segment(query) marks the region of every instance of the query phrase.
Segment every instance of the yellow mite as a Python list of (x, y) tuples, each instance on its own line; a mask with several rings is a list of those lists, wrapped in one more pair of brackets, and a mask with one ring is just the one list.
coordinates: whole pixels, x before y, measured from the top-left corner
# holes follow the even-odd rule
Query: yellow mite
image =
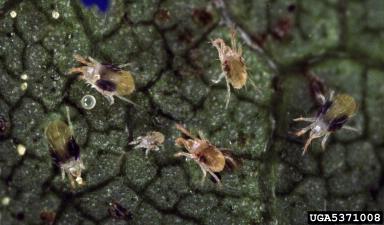
[(238, 47), (236, 41), (236, 34), (235, 30), (231, 30), (231, 47), (227, 46), (222, 38), (218, 38), (212, 41), (212, 45), (217, 49), (219, 57), (221, 64), (222, 72), (217, 80), (213, 80), (214, 83), (219, 83), (224, 77), (226, 80), (227, 87), (227, 91), (226, 108), (227, 108), (229, 103), (230, 97), (230, 85), (236, 89), (241, 89), (246, 83), (248, 75), (247, 72), (247, 68), (245, 64), (244, 59), (242, 56), (242, 51), (241, 47)]
[(83, 185), (84, 183), (81, 174), (85, 168), (83, 163), (80, 157), (80, 149), (78, 145), (75, 140), (72, 125), (69, 116), (69, 110), (67, 106), (67, 114), (68, 124), (61, 120), (57, 119), (49, 123), (45, 130), (45, 134), (47, 138), (49, 145), (49, 150), (51, 155), (54, 162), (61, 170), (63, 179), (65, 178), (65, 174), (67, 175), (70, 181), (72, 187), (75, 187), (75, 180), (78, 185)]
[(308, 126), (295, 133), (296, 136), (300, 136), (310, 131), (309, 137), (304, 147), (303, 154), (305, 154), (312, 140), (318, 138), (323, 137), (321, 144), (323, 150), (325, 149), (325, 145), (328, 138), (329, 138), (330, 134), (342, 128), (348, 130), (357, 131), (357, 129), (349, 126), (345, 125), (348, 121), (355, 113), (357, 110), (357, 104), (354, 98), (348, 95), (344, 94), (337, 94), (335, 97), (332, 91), (330, 97), (327, 101), (324, 96), (321, 96), (323, 103), (321, 107), (317, 113), (316, 117), (306, 118), (301, 117), (293, 120), (296, 121), (303, 121), (312, 123)]
[(80, 73), (80, 79), (84, 79), (87, 84), (89, 84), (104, 96), (105, 96), (111, 105), (114, 104), (114, 96), (132, 104), (135, 104), (128, 99), (124, 97), (133, 93), (135, 89), (135, 84), (134, 79), (131, 73), (127, 71), (123, 70), (119, 67), (111, 64), (105, 63), (101, 63), (94, 59), (90, 57), (85, 58), (77, 54), (73, 56), (76, 60), (85, 66), (78, 67), (72, 68), (69, 71), (70, 74), (76, 73)]

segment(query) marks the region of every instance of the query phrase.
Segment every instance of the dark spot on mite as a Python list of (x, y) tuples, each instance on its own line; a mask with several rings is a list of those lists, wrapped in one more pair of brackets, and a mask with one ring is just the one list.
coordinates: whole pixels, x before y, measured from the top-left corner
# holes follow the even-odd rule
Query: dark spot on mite
[(296, 5), (294, 4), (289, 4), (287, 8), (287, 11), (291, 13), (295, 12), (296, 10)]
[(331, 121), (328, 128), (328, 131), (335, 131), (339, 129), (347, 122), (348, 118), (348, 116), (344, 115), (342, 116), (341, 116)]
[(156, 13), (156, 17), (155, 15), (156, 20), (163, 22), (165, 22), (169, 20), (170, 20), (171, 16), (169, 10), (165, 9), (161, 9), (163, 8), (159, 9)]
[(116, 84), (111, 81), (107, 80), (100, 79), (96, 81), (96, 85), (101, 89), (104, 91), (113, 92), (116, 90)]
[(212, 14), (205, 9), (193, 9), (192, 16), (194, 20), (194, 21), (202, 25), (206, 25), (211, 23), (213, 19), (213, 18)]
[(317, 113), (317, 117), (318, 117), (325, 114), (331, 106), (333, 102), (328, 100), (324, 105), (322, 105)]
[(68, 143), (68, 149), (70, 156), (74, 157), (75, 159), (79, 159), (80, 155), (80, 149), (78, 145), (74, 139), (73, 136)]
[(21, 221), (25, 219), (25, 216), (23, 212), (18, 212), (16, 215), (16, 219)]

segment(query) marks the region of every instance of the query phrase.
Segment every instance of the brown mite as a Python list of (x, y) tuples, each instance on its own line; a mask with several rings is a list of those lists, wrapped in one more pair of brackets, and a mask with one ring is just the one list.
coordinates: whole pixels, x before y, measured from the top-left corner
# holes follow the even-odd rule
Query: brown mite
[(353, 97), (345, 94), (337, 94), (335, 97), (333, 92), (331, 92), (329, 100), (322, 96), (323, 101), (322, 105), (318, 111), (316, 117), (306, 118), (301, 117), (293, 120), (296, 121), (303, 121), (312, 123), (308, 126), (295, 133), (296, 136), (300, 136), (310, 131), (309, 137), (304, 147), (303, 154), (305, 154), (312, 140), (318, 138), (323, 137), (321, 144), (323, 151), (325, 148), (325, 144), (331, 133), (343, 128), (348, 130), (357, 131), (357, 129), (349, 126), (344, 125), (349, 121), (349, 119), (353, 116), (357, 110), (357, 104)]
[(132, 213), (129, 211), (124, 207), (120, 204), (114, 200), (109, 204), (108, 212), (111, 217), (116, 219), (125, 220), (127, 221), (132, 219)]
[(50, 153), (55, 164), (61, 169), (62, 177), (64, 179), (66, 174), (70, 181), (70, 183), (73, 188), (75, 187), (75, 180), (78, 185), (84, 185), (84, 182), (81, 176), (82, 170), (86, 169), (80, 157), (80, 149), (78, 145), (75, 140), (72, 126), (71, 121), (69, 115), (69, 110), (66, 106), (68, 124), (61, 120), (62, 119), (57, 119), (49, 123), (45, 130), (45, 134), (48, 141)]
[(137, 145), (134, 147), (135, 149), (142, 148), (146, 150), (145, 153), (146, 157), (147, 157), (150, 151), (158, 151), (160, 150), (159, 146), (161, 146), (164, 142), (165, 138), (163, 134), (159, 132), (155, 131), (150, 131), (152, 132), (148, 132), (145, 136), (141, 136), (137, 137), (134, 141), (130, 142), (130, 145)]
[(100, 93), (105, 96), (111, 105), (114, 103), (114, 96), (115, 96), (127, 102), (136, 105), (131, 101), (124, 97), (133, 93), (135, 89), (134, 79), (131, 73), (127, 71), (123, 70), (119, 67), (111, 64), (105, 63), (101, 63), (90, 57), (85, 58), (79, 55), (75, 54), (74, 57), (77, 61), (84, 65), (84, 66), (72, 68), (69, 71), (70, 74), (76, 73), (80, 73), (80, 79), (84, 79), (86, 83), (90, 85), (94, 88)]
[(180, 124), (176, 124), (176, 128), (183, 134), (188, 138), (179, 137), (175, 141), (176, 146), (184, 147), (188, 152), (179, 152), (174, 155), (177, 157), (185, 157), (194, 160), (198, 164), (201, 169), (203, 173), (203, 177), (201, 182), (203, 183), (206, 177), (207, 172), (214, 178), (215, 182), (221, 185), (221, 182), (219, 178), (216, 174), (224, 170), (225, 166), (229, 166), (236, 169), (237, 163), (233, 158), (228, 150), (219, 149), (208, 141), (209, 140), (199, 138), (194, 136), (182, 126)]
[(247, 68), (245, 64), (244, 59), (242, 56), (242, 50), (240, 45), (238, 48), (236, 41), (236, 33), (234, 29), (232, 29), (231, 34), (231, 47), (227, 46), (223, 39), (219, 38), (216, 39), (211, 42), (213, 46), (217, 49), (219, 57), (221, 64), (222, 72), (217, 80), (211, 80), (215, 83), (219, 83), (224, 77), (226, 80), (227, 87), (227, 91), (226, 108), (227, 108), (229, 103), (230, 97), (230, 85), (236, 89), (241, 89), (246, 83), (248, 75), (247, 72)]
[(56, 213), (51, 211), (42, 211), (40, 214), (40, 220), (44, 223), (42, 224), (50, 225), (54, 224), (56, 217)]
[(9, 121), (7, 120), (5, 116), (0, 114), (0, 140), (7, 135), (9, 131), (10, 125)]

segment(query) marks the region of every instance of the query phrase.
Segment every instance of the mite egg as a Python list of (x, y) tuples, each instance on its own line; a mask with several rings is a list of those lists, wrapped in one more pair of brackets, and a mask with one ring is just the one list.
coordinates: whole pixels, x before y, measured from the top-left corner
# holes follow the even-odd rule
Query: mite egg
[(60, 17), (60, 13), (58, 11), (54, 10), (53, 12), (52, 10), (52, 18), (57, 19)]
[(24, 145), (20, 144), (18, 144), (16, 149), (18, 154), (21, 156), (25, 155), (26, 151), (26, 147)]
[(10, 14), (11, 18), (16, 18), (17, 16), (17, 12), (15, 11), (11, 11)]
[(81, 104), (83, 108), (89, 110), (94, 108), (96, 104), (96, 100), (94, 96), (90, 95), (85, 95), (81, 100)]

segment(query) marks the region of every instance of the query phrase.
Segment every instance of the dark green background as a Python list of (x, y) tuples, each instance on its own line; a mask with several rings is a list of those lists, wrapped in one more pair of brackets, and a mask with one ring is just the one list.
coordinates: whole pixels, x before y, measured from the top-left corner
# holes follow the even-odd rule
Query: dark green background
[[(40, 224), (40, 212), (48, 210), (57, 212), (57, 224), (126, 224), (107, 216), (108, 201), (116, 200), (133, 212), (132, 224), (306, 224), (306, 210), (371, 210), (384, 208), (383, 168), (384, 158), (384, 41), (384, 1), (378, 0), (357, 1), (319, 0), (266, 1), (228, 0), (224, 10), (219, 10), (209, 1), (163, 1), (159, 0), (115, 1), (107, 15), (100, 14), (97, 9), (86, 10), (75, 0), (0, 0), (0, 113), (12, 125), (0, 145), (0, 198), (11, 197), (9, 206), (0, 206), (0, 224)], [(320, 151), (319, 141), (314, 142), (306, 156), (301, 156), (303, 140), (287, 134), (305, 125), (291, 123), (294, 117), (312, 115), (317, 107), (310, 93), (308, 71), (323, 79), (328, 88), (352, 95), (359, 103), (359, 111), (350, 124), (360, 129), (360, 133), (341, 131), (331, 137), (325, 152)], [(240, 91), (234, 91), (228, 109), (224, 109), (226, 91), (224, 82), (213, 87), (211, 80), (220, 75), (220, 65), (216, 51), (208, 42), (220, 36), (229, 42), (229, 29), (220, 19), (227, 13), (234, 23), (255, 40), (274, 30), (279, 20), (290, 17), (294, 26), (282, 40), (270, 36), (263, 44), (264, 51), (253, 48), (240, 37), (250, 78), (257, 84), (258, 92), (249, 84)], [(175, 159), (172, 154), (181, 150), (174, 146), (174, 140), (179, 134), (174, 127), (175, 122), (182, 122), (191, 130), (202, 131), (209, 140), (218, 146), (232, 149), (235, 155), (243, 160), (242, 168), (234, 173), (224, 172), (222, 176), (223, 188), (217, 188), (208, 178), (202, 187), (199, 182), (202, 175), (198, 166), (190, 161)], [(77, 64), (71, 56), (76, 53), (116, 64), (131, 63), (127, 68), (134, 74), (138, 90), (129, 98), (144, 108), (134, 108), (119, 99), (111, 108), (105, 98), (73, 76), (65, 76), (66, 71)], [(72, 193), (67, 180), (62, 181), (59, 172), (53, 169), (42, 127), (52, 117), (65, 113), (64, 106), (70, 106), (77, 141), (81, 146), (87, 186)], [(162, 151), (151, 153), (147, 160), (142, 150), (134, 150), (127, 143), (150, 130), (159, 130), (167, 136)], [(96, 96), (97, 104), (93, 110), (84, 110), (79, 101), (86, 93)], [(27, 147), (27, 154), (20, 158), (15, 148), (19, 142)], [(20, 89), (22, 73), (28, 75), (28, 88), (25, 92)], [(61, 14), (58, 20), (53, 19), (51, 13), (55, 9)], [(286, 9), (293, 4), (296, 9), (292, 14)], [(9, 17), (12, 10), (17, 12), (17, 18)]]

